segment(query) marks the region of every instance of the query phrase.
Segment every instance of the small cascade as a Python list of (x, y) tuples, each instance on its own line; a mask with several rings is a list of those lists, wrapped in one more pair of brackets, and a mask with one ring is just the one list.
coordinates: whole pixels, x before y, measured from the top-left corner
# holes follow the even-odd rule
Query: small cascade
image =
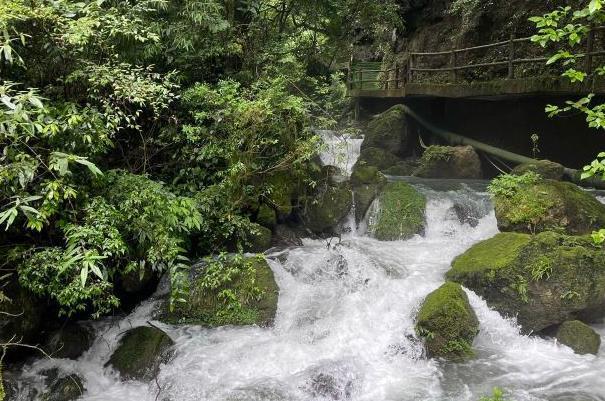
[(342, 134), (335, 131), (327, 130), (316, 130), (316, 132), (323, 140), (325, 147), (319, 156), (324, 166), (336, 166), (344, 178), (348, 178), (351, 174), (353, 168), (360, 154), (363, 137), (354, 137), (349, 134)]
[[(196, 326), (172, 326), (152, 321), (157, 302), (154, 298), (140, 305), (129, 317), (95, 322), (97, 338), (92, 348), (78, 360), (40, 360), (26, 367), (20, 375), (21, 384), (43, 390), (42, 371), (53, 368), (83, 376), (87, 391), (81, 399), (89, 401), (330, 401), (476, 401), (497, 386), (508, 389), (511, 401), (601, 401), (605, 399), (605, 359), (600, 356), (580, 356), (550, 340), (522, 335), (514, 321), (504, 318), (487, 306), (484, 300), (468, 290), (469, 299), (479, 318), (481, 331), (475, 342), (477, 357), (463, 364), (452, 364), (424, 358), (422, 345), (414, 333), (414, 319), (420, 304), (427, 294), (441, 285), (453, 259), (474, 244), (497, 233), (496, 218), (489, 198), (479, 184), (445, 183), (427, 180), (413, 183), (428, 197), (425, 232), (406, 241), (380, 242), (358, 231), (343, 234), (339, 241), (304, 239), (304, 246), (287, 249), (267, 255), (280, 289), (277, 317), (272, 327), (224, 327), (213, 329)], [(175, 342), (173, 359), (162, 365), (156, 380), (149, 383), (120, 380), (115, 372), (104, 366), (124, 331), (149, 321), (165, 330)], [(596, 328), (605, 335), (605, 325)]]

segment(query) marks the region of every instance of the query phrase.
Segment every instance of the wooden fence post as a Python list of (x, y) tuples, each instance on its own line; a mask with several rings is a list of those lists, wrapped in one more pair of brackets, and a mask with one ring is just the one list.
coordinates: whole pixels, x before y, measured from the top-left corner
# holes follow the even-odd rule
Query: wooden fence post
[(359, 89), (362, 90), (363, 88), (363, 69), (360, 69), (359, 72)]
[(515, 36), (514, 32), (510, 34), (509, 49), (508, 71), (508, 79), (514, 79), (515, 77), (515, 67), (514, 63), (515, 59)]
[(414, 57), (412, 53), (410, 51), (408, 61), (408, 83), (412, 83), (413, 77), (413, 66), (414, 68), (413, 57)]
[(594, 45), (595, 33), (594, 24), (590, 24), (590, 31), (588, 35), (587, 42), (586, 52), (585, 69), (586, 74), (590, 77), (592, 73), (593, 65), (593, 57), (592, 53), (594, 52)]
[(400, 72), (399, 67), (397, 61), (395, 64), (395, 89), (399, 89), (399, 80)]
[(451, 73), (454, 84), (458, 81), (457, 76), (458, 76), (457, 69), (457, 54), (455, 50), (452, 50), (450, 54), (450, 67), (452, 68)]

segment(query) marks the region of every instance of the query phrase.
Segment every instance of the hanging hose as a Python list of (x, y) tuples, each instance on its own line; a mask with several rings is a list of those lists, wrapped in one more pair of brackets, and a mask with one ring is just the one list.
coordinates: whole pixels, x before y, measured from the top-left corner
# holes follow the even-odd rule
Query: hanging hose
[[(436, 126), (427, 121), (406, 105), (401, 104), (400, 107), (411, 117), (423, 127), (452, 145), (466, 145), (474, 148), (492, 156), (517, 164), (534, 163), (538, 162), (538, 160), (511, 152), (471, 139), (443, 129)], [(580, 186), (588, 187), (592, 187), (600, 189), (605, 189), (605, 181), (595, 178), (583, 180), (580, 179), (580, 171), (564, 167), (564, 176), (571, 181)]]

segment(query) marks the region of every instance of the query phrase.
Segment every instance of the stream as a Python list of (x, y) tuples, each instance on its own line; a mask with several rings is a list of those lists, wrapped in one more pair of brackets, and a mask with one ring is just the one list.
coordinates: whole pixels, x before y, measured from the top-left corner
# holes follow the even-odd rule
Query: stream
[[(414, 336), (414, 319), (423, 297), (441, 285), (452, 260), (475, 243), (498, 233), (493, 207), (485, 190), (486, 182), (469, 182), (414, 179), (410, 182), (428, 197), (425, 234), (405, 241), (379, 242), (351, 224), (340, 240), (304, 240), (304, 247), (270, 250), (267, 256), (280, 289), (277, 317), (272, 327), (225, 327), (213, 329), (191, 326), (174, 326), (153, 322), (168, 333), (175, 342), (173, 359), (162, 367), (156, 381), (145, 383), (119, 381), (118, 374), (104, 367), (125, 329), (147, 324), (159, 302), (153, 297), (144, 302), (125, 318), (110, 318), (93, 323), (97, 336), (92, 348), (77, 360), (39, 360), (25, 368), (20, 377), (21, 386), (44, 387), (41, 372), (54, 366), (66, 373), (77, 373), (83, 378), (87, 391), (81, 399), (91, 401), (324, 401), (339, 400), (364, 401), (477, 401), (497, 386), (504, 388), (510, 401), (586, 401), (605, 400), (605, 362), (603, 346), (598, 356), (581, 356), (552, 340), (522, 335), (514, 320), (502, 317), (471, 291), (466, 291), (480, 322), (480, 333), (473, 344), (478, 356), (467, 362), (460, 364), (424, 359), (422, 345)], [(347, 158), (342, 167), (350, 173), (351, 158)], [(605, 335), (605, 325), (593, 326), (601, 335)], [(355, 142), (345, 153), (359, 152)]]

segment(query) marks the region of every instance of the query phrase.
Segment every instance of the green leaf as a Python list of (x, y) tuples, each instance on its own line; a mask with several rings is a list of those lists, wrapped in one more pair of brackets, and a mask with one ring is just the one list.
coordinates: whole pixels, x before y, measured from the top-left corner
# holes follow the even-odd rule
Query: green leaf
[(590, 14), (593, 14), (598, 11), (602, 9), (602, 1), (600, 0), (591, 0), (590, 4), (589, 5), (589, 10)]
[(88, 276), (88, 266), (85, 265), (81, 270), (80, 274), (81, 282), (81, 286), (84, 287), (85, 287)]

